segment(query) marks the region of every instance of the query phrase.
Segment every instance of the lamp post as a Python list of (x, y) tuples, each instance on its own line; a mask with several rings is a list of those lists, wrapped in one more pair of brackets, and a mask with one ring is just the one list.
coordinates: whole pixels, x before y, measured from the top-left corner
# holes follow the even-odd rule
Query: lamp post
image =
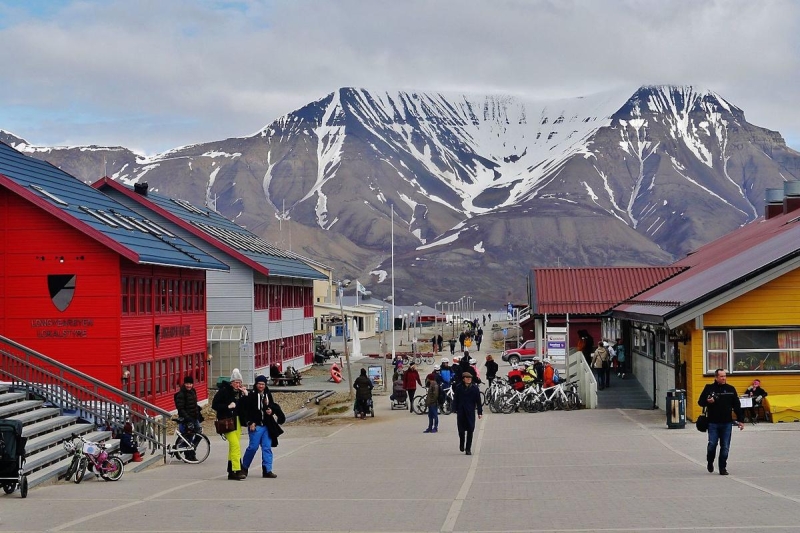
[(353, 385), (350, 362), (349, 353), (347, 343), (347, 323), (343, 308), (343, 292), (345, 287), (349, 286), (350, 282), (349, 278), (345, 280), (337, 281), (339, 296), (340, 313), (341, 313), (344, 350), (347, 371), (348, 383), (348, 400), (352, 400), (352, 389)]
[[(387, 389), (387, 382), (386, 346), (385, 335), (386, 330), (389, 326), (389, 322), (390, 316), (392, 321), (392, 335), (394, 332), (394, 321), (393, 316), (388, 308), (382, 308), (381, 313), (383, 320), (382, 335), (381, 350), (383, 381), (383, 387), (384, 393)], [(387, 302), (393, 302), (393, 297), (390, 295), (383, 300)]]
[(447, 303), (449, 302), (441, 302), (442, 306), (443, 320), (441, 328), (441, 334), (443, 338), (444, 336), (444, 327), (446, 320), (447, 317), (445, 311), (445, 305), (449, 304)]

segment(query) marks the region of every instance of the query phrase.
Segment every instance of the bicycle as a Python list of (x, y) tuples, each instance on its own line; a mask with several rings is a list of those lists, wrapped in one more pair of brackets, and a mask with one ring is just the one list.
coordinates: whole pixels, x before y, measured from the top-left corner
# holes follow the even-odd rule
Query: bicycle
[(83, 454), (81, 448), (75, 444), (73, 440), (68, 440), (63, 443), (64, 448), (67, 452), (69, 457), (71, 456), (70, 464), (64, 474), (64, 480), (69, 481), (72, 477), (75, 484), (80, 483), (76, 475), (78, 471)]
[(124, 464), (121, 458), (115, 454), (108, 454), (105, 443), (97, 443), (87, 440), (82, 436), (73, 434), (73, 441), (77, 438), (82, 442), (80, 449), (82, 453), (75, 476), (75, 484), (80, 483), (83, 479), (87, 470), (91, 468), (92, 471), (106, 481), (116, 481), (120, 479), (124, 473)]
[(210, 453), (210, 441), (208, 437), (201, 432), (202, 427), (197, 427), (196, 422), (187, 422), (185, 425), (185, 433), (180, 431), (180, 425), (184, 423), (184, 418), (173, 418), (172, 421), (177, 422), (179, 426), (175, 428), (176, 440), (174, 445), (168, 445), (166, 452), (170, 457), (175, 457), (188, 464), (199, 464), (206, 460)]

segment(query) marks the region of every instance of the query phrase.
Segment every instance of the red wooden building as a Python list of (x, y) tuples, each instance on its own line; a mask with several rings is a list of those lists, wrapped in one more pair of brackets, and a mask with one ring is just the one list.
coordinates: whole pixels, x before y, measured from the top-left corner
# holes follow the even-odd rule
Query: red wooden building
[(46, 162), (33, 159), (0, 142), (0, 334), (103, 381), (169, 410), (173, 408), (172, 396), (186, 374), (194, 375), (199, 395), (206, 396), (206, 270), (228, 271), (228, 267), (207, 253)]

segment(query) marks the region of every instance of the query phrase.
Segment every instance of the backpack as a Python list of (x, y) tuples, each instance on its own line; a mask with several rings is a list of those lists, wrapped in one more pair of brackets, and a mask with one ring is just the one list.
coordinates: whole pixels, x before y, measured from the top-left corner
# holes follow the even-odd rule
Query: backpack
[(558, 369), (554, 367), (553, 370), (554, 370), (553, 377), (553, 383), (556, 384), (560, 382), (561, 380), (560, 375)]

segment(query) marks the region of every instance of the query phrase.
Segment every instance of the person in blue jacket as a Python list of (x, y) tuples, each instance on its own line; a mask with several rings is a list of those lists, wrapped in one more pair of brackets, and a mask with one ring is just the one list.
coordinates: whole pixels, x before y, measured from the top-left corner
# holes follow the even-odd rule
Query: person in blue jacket
[(475, 416), (477, 411), (478, 419), (482, 418), (482, 408), (478, 386), (473, 383), (473, 377), (470, 372), (464, 371), (461, 375), (462, 383), (453, 385), (454, 389), (453, 411), (457, 416), (457, 425), (460, 445), (459, 449), (467, 455), (471, 455), (471, 448), (476, 421)]

